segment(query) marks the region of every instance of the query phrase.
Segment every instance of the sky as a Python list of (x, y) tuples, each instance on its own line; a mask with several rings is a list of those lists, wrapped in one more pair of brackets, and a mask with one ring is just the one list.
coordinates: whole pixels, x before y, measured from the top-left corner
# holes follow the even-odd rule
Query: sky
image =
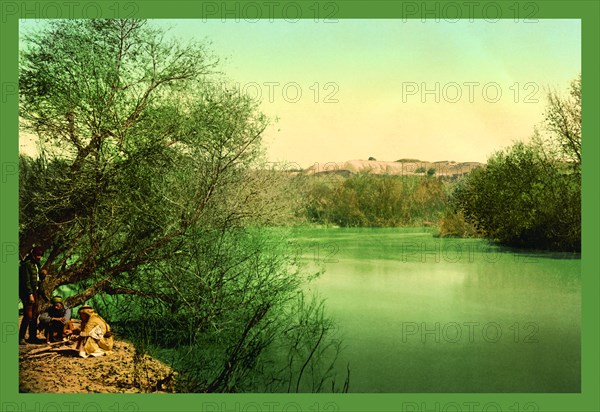
[(476, 20), (458, 22), (410, 20), (338, 20), (333, 22), (306, 20), (292, 21), (282, 20), (156, 20), (151, 23), (169, 29), (169, 35), (183, 40), (196, 39), (210, 42), (210, 49), (221, 61), (219, 69), (242, 91), (261, 101), (260, 109), (273, 120), (263, 135), (268, 160), (274, 162), (293, 162), (305, 168), (317, 162), (335, 162), (372, 157), (389, 161), (406, 158), (434, 161), (444, 160), (485, 162), (490, 154), (519, 140), (527, 140), (543, 118), (546, 93), (550, 88), (566, 92), (570, 83), (581, 71), (581, 20), (496, 21)]

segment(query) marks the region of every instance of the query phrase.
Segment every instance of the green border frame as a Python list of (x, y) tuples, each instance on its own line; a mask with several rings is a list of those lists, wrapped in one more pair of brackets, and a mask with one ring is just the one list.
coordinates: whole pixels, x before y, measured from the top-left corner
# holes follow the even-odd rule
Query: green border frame
[[(480, 411), (600, 411), (599, 386), (599, 261), (599, 156), (599, 97), (600, 3), (596, 0), (560, 2), (556, 1), (430, 1), (357, 1), (353, 0), (321, 1), (310, 0), (282, 1), (258, 0), (250, 2), (225, 0), (205, 1), (182, 0), (168, 1), (73, 1), (0, 1), (0, 27), (2, 64), (0, 70), (0, 185), (0, 289), (3, 297), (0, 301), (0, 411), (165, 411), (314, 411)], [(342, 18), (454, 19), (459, 9), (463, 18), (512, 19), (571, 18), (582, 19), (583, 135), (583, 167), (582, 310), (582, 392), (578, 394), (315, 394), (284, 395), (280, 394), (249, 394), (227, 395), (210, 394), (136, 395), (107, 394), (71, 395), (43, 394), (19, 394), (18, 387), (17, 323), (14, 316), (17, 305), (17, 265), (18, 243), (18, 97), (17, 86), (18, 64), (18, 18), (92, 18), (96, 17), (177, 18), (234, 18), (253, 20), (258, 9), (263, 18), (294, 18), (298, 16), (309, 19)]]

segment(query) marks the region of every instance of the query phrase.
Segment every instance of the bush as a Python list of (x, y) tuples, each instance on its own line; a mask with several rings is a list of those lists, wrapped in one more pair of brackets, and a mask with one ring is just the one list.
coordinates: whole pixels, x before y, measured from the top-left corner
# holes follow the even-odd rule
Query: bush
[(474, 225), (466, 220), (465, 219), (462, 211), (455, 211), (448, 209), (440, 220), (436, 236), (441, 237), (476, 237), (480, 235)]
[(573, 173), (565, 163), (548, 159), (544, 156), (543, 148), (535, 144), (518, 143), (506, 150), (495, 154), (489, 159), (486, 169), (477, 169), (459, 184), (454, 192), (453, 200), (458, 210), (462, 211), (466, 219), (487, 236), (504, 244), (520, 247), (576, 251), (580, 250), (580, 182), (577, 174)]

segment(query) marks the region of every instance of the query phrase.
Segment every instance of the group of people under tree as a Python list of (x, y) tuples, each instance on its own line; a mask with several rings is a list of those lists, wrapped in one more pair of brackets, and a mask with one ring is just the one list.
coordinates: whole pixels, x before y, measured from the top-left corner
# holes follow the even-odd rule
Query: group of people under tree
[[(48, 300), (42, 293), (39, 287), (41, 282), (48, 274), (46, 270), (42, 269), (41, 262), (44, 250), (36, 245), (20, 263), (19, 270), (19, 296), (23, 305), (23, 316), (19, 331), (19, 345), (49, 343), (69, 341), (73, 342), (73, 348), (82, 357), (109, 355), (113, 347), (113, 340), (111, 328), (105, 320), (95, 312), (91, 306), (85, 305), (80, 307), (78, 313), (81, 320), (79, 328), (71, 318), (72, 312), (71, 308), (67, 307), (61, 296), (54, 296)], [(50, 303), (40, 315), (38, 311), (41, 300)], [(38, 332), (43, 332), (44, 339), (38, 338)]]

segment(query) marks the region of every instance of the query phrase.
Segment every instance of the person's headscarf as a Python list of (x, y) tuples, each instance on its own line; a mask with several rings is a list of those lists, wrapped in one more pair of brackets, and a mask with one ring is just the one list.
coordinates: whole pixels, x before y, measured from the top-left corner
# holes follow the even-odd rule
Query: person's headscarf
[(87, 305), (83, 305), (79, 310), (78, 312), (81, 316), (81, 314), (85, 314), (89, 316), (90, 317), (95, 313), (94, 309), (91, 306)]
[(88, 305), (83, 305), (85, 306), (80, 307), (79, 311), (78, 311), (80, 319), (82, 314), (88, 315), (87, 319), (85, 320), (81, 319), (81, 330), (83, 330), (88, 321), (95, 315), (95, 311), (92, 307)]
[[(50, 301), (51, 305), (52, 306), (48, 309), (48, 313), (59, 314), (59, 317), (62, 317), (66, 311), (66, 306), (65, 308), (64, 302), (61, 296), (56, 295), (52, 297)], [(55, 306), (60, 303), (60, 307), (58, 310)]]

